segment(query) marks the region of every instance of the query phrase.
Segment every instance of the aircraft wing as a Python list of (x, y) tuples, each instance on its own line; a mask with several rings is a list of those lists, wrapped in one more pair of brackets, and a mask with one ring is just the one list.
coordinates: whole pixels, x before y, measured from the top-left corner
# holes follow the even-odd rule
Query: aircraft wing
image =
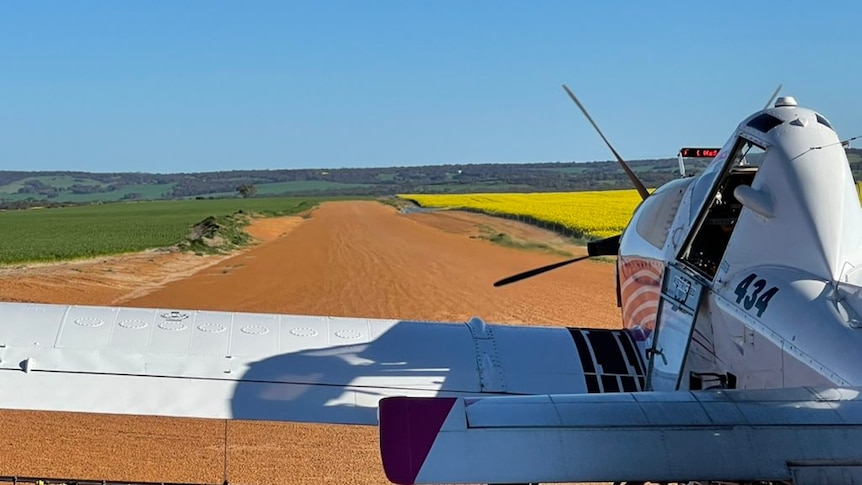
[(377, 424), (377, 401), (386, 396), (441, 397), (632, 391), (643, 389), (643, 366), (633, 340), (623, 331), (489, 325), (476, 318), (458, 325), (411, 321), (154, 309), (0, 303), (0, 408), (109, 413), (365, 424)]
[(751, 391), (694, 391), (469, 398), (387, 398), (380, 402), (380, 439), (383, 463), (388, 478), (395, 483), (511, 483), (599, 481), (603, 482), (774, 481), (790, 481), (796, 484), (821, 483), (858, 483), (862, 476), (862, 401), (859, 388), (831, 389), (787, 388)]

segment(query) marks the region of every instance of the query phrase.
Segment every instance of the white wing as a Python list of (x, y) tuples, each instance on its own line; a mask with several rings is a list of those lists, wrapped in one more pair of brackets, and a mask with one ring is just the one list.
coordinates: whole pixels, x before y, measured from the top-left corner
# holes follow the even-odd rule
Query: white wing
[(177, 310), (0, 303), (0, 404), (1, 408), (338, 423), (377, 424), (377, 401), (386, 396), (468, 396), (498, 394), (533, 394), (639, 390), (642, 386), (643, 368), (632, 341), (622, 332), (486, 325), (476, 318), (465, 324)]
[(694, 481), (790, 481), (794, 483), (857, 483), (862, 477), (862, 398), (857, 389), (814, 390), (805, 388), (748, 391), (687, 392), (468, 398), (388, 398), (380, 402), (380, 429), (382, 457), (387, 477), (395, 483), (524, 483), (529, 482), (634, 481), (683, 482)]

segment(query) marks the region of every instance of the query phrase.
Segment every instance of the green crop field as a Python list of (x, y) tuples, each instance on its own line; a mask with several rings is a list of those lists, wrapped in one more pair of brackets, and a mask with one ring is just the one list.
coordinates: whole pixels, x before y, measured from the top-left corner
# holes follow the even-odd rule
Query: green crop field
[(50, 209), (36, 209), (0, 212), (0, 226), (3, 236), (0, 240), (0, 264), (40, 261), (53, 261), (138, 251), (175, 245), (187, 236), (192, 225), (210, 216), (221, 216), (239, 211), (269, 215), (286, 215), (299, 213), (317, 205), (322, 200), (315, 198), (261, 198), (254, 199), (188, 200), (121, 203)]

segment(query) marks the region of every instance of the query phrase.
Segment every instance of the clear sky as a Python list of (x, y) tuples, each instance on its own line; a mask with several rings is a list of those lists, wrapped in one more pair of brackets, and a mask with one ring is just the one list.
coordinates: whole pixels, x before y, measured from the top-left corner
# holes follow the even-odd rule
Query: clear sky
[(559, 86), (566, 82), (578, 95), (625, 159), (672, 157), (682, 145), (722, 145), (741, 118), (761, 108), (779, 82), (785, 93), (828, 117), (843, 139), (862, 134), (862, 61), (862, 2), (772, 1), (358, 1), (64, 1), (0, 1), (0, 170), (56, 170), (182, 172), (259, 168), (324, 168), (461, 163), (608, 160), (610, 154)]

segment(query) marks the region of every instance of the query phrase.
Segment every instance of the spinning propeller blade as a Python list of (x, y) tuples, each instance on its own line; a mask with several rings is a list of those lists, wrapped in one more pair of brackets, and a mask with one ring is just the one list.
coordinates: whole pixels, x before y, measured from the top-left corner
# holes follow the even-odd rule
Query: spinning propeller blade
[(541, 274), (567, 265), (573, 263), (589, 258), (591, 256), (583, 256), (560, 262), (526, 271), (500, 280), (494, 283), (494, 287), (499, 287)]
[(541, 274), (566, 265), (587, 259), (595, 256), (610, 255), (614, 255), (618, 254), (620, 234), (605, 239), (589, 242), (587, 246), (588, 250), (588, 255), (575, 258), (530, 270), (502, 279), (494, 283), (494, 287), (499, 287)]
[(640, 195), (642, 199), (646, 199), (650, 195), (646, 188), (614, 148), (605, 136), (584, 107), (569, 88), (564, 83), (562, 87), (579, 108), (600, 136), (611, 151), (625, 172)]
[[(588, 243), (588, 256), (578, 257), (527, 271), (505, 278), (494, 283), (494, 287), (499, 287), (541, 274), (594, 256), (609, 255), (618, 255), (620, 235), (616, 235), (605, 239)], [(613, 154), (639, 193), (643, 200), (650, 196), (646, 188), (607, 139), (586, 109), (567, 86), (563, 83), (562, 87), (582, 112)], [(782, 88), (780, 83), (766, 104), (764, 109), (769, 108)]]
[[(620, 234), (597, 241), (587, 243), (588, 255), (571, 259), (523, 272), (500, 280), (494, 283), (494, 287), (499, 287), (538, 275), (594, 256), (611, 255), (617, 255), (619, 250)], [(589, 121), (611, 151), (643, 199), (649, 198), (649, 193), (646, 188), (610, 143), (584, 107), (570, 89), (564, 83), (563, 88)]]
[(782, 88), (782, 84), (779, 84), (766, 104), (763, 109), (768, 109), (773, 102), (776, 98)]
[(588, 255), (592, 257), (594, 256), (615, 255), (619, 254), (620, 234), (600, 240), (587, 242)]

